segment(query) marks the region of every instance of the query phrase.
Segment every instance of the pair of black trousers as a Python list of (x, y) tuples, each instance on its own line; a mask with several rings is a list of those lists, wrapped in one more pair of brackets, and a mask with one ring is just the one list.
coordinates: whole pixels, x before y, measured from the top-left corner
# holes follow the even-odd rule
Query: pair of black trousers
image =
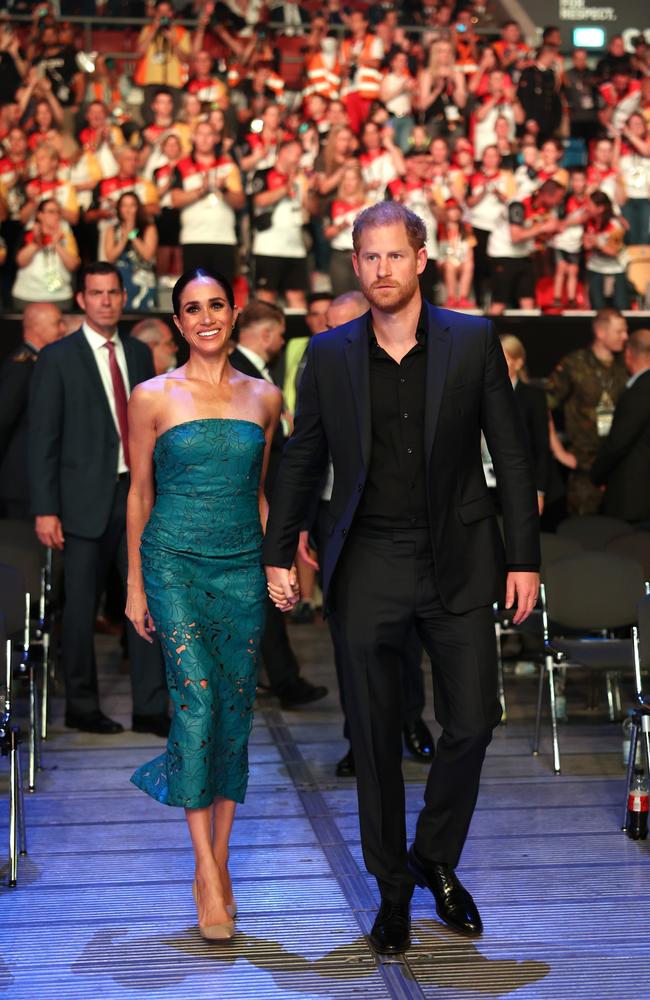
[(289, 690), (299, 677), (299, 665), (290, 643), (287, 631), (286, 616), (275, 606), (271, 600), (267, 598), (266, 621), (260, 645), (261, 661), (266, 670), (269, 682), (274, 693), (280, 695)]
[(443, 730), (427, 781), (424, 806), (418, 819), (414, 847), (425, 862), (458, 864), (476, 802), (484, 754), (502, 714), (497, 695), (496, 651), (491, 606), (456, 615), (445, 610), (439, 597), (428, 529), (418, 529), (369, 533), (358, 527), (352, 530), (334, 580), (333, 605), (342, 648), (344, 690), (356, 768), (362, 848), (367, 869), (377, 880), (382, 898), (403, 901), (410, 899), (414, 882), (407, 869), (404, 787), (401, 767), (402, 745), (402, 715), (397, 709), (402, 699), (401, 660), (403, 645), (414, 625), (432, 662), (435, 715)]
[[(62, 619), (62, 657), (65, 675), (67, 713), (84, 715), (100, 709), (94, 643), (94, 629), (99, 597), (103, 591), (110, 566), (114, 560), (125, 586), (127, 574), (126, 522), (126, 503), (129, 486), (128, 477), (122, 477), (116, 484), (111, 513), (103, 535), (94, 540), (66, 533), (63, 558), (65, 598)], [(168, 698), (162, 657), (157, 637), (151, 645), (139, 637), (129, 621), (127, 625), (127, 640), (131, 671), (133, 715), (165, 715), (168, 710)]]
[[(422, 717), (426, 701), (424, 677), (422, 666), (423, 648), (415, 627), (410, 632), (402, 648), (402, 719), (404, 724), (412, 725)], [(335, 667), (339, 691), (341, 709), (344, 716), (343, 737), (350, 741), (350, 729), (346, 711), (343, 680), (342, 676), (343, 662), (340, 638), (338, 632), (338, 620), (334, 614), (327, 617), (333, 647)], [(329, 523), (329, 501), (320, 501), (318, 514), (312, 535), (317, 551), (322, 551), (322, 542)]]

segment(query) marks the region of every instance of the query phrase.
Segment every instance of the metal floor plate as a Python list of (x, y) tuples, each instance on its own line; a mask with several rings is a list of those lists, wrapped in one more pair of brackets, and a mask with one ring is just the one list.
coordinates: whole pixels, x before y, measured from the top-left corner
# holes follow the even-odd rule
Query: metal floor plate
[[(547, 738), (537, 759), (529, 754), (536, 684), (528, 678), (507, 680), (511, 723), (497, 732), (488, 754), (475, 818), (459, 871), (481, 908), (487, 931), (478, 942), (460, 938), (436, 920), (431, 896), (417, 889), (413, 902), (413, 947), (404, 957), (378, 959), (366, 943), (378, 901), (376, 885), (362, 867), (354, 780), (336, 780), (333, 766), (345, 749), (327, 629), (316, 625), (292, 628), (292, 637), (308, 679), (330, 686), (329, 697), (303, 711), (281, 712), (272, 698), (260, 699), (250, 743), (251, 779), (246, 803), (239, 809), (232, 838), (231, 867), (240, 913), (237, 936), (225, 946), (209, 946), (199, 937), (191, 894), (193, 863), (183, 814), (150, 801), (128, 782), (134, 768), (160, 751), (161, 740), (129, 732), (106, 739), (68, 731), (62, 725), (62, 704), (56, 700), (36, 793), (26, 800), (30, 855), (21, 860), (18, 889), (0, 888), (0, 995), (17, 1000), (292, 1000), (422, 1000), (481, 1000), (511, 996), (520, 1000), (641, 1000), (650, 994), (642, 985), (650, 917), (650, 848), (623, 838), (618, 829), (623, 780), (620, 729), (582, 707), (580, 691), (570, 723), (562, 728), (563, 776), (551, 775)], [(98, 640), (104, 710), (129, 725), (129, 680), (119, 673), (115, 640)], [(405, 763), (407, 825), (411, 834), (422, 798), (426, 767), (407, 759)], [(6, 829), (6, 770), (0, 770), (0, 829)]]

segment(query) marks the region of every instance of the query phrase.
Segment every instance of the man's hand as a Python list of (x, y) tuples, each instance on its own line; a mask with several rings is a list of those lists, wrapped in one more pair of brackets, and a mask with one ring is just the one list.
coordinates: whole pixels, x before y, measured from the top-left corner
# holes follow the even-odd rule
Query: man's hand
[(58, 516), (54, 515), (46, 515), (35, 517), (35, 531), (40, 542), (47, 547), (62, 550), (64, 547), (64, 537), (61, 522)]
[(287, 569), (280, 567), (265, 566), (269, 596), (277, 608), (284, 612), (288, 612), (298, 603), (300, 596), (297, 574), (295, 568)]
[(309, 531), (300, 531), (297, 553), (298, 558), (304, 563), (318, 572), (320, 568), (313, 549), (309, 545)]
[(505, 608), (509, 609), (513, 607), (516, 597), (517, 601), (517, 610), (512, 620), (514, 625), (522, 624), (530, 614), (535, 606), (538, 596), (540, 580), (539, 574), (535, 572), (512, 572), (507, 573)]

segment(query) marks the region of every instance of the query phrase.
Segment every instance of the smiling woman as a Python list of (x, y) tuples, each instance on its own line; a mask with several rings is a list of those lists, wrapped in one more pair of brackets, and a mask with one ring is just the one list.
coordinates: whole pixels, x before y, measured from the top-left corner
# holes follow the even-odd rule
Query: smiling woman
[(184, 807), (197, 865), (194, 889), (201, 934), (212, 941), (232, 938), (236, 912), (228, 866), (228, 847), (236, 803), (244, 800), (248, 776), (248, 743), (257, 676), (256, 655), (263, 624), (266, 590), (261, 565), (261, 541), (267, 513), (263, 487), (270, 444), (280, 416), (281, 395), (274, 385), (237, 373), (228, 360), (228, 344), (236, 317), (232, 288), (221, 275), (197, 268), (181, 276), (173, 291), (174, 322), (189, 346), (190, 357), (184, 366), (139, 385), (129, 403), (131, 478), (127, 516), (129, 559), (127, 615), (143, 639), (157, 631), (166, 658), (168, 686), (174, 710), (166, 753), (138, 769), (131, 781), (163, 804)]

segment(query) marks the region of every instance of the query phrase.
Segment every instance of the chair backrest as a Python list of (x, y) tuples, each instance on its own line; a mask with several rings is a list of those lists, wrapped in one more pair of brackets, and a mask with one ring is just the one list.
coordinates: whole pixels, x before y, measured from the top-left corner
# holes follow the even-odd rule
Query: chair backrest
[(602, 551), (612, 539), (632, 533), (634, 530), (630, 524), (620, 519), (606, 516), (594, 515), (583, 515), (569, 517), (558, 525), (557, 533), (562, 537), (573, 539), (581, 545), (584, 550)]
[(33, 606), (37, 608), (41, 585), (41, 572), (45, 558), (45, 549), (38, 540), (34, 531), (33, 522), (15, 519), (0, 519), (0, 557), (4, 563), (14, 566), (22, 572), (32, 599)]
[(565, 557), (549, 564), (546, 569), (545, 581), (549, 619), (557, 626), (584, 631), (592, 631), (625, 627), (636, 623), (638, 602), (643, 593), (643, 573), (638, 561), (612, 553), (584, 552)]
[(545, 577), (545, 570), (547, 565), (561, 558), (583, 551), (581, 544), (575, 540), (567, 537), (566, 538), (550, 532), (541, 532), (540, 537), (541, 559), (542, 560), (541, 567), (542, 576)]
[(25, 624), (25, 600), (26, 586), (24, 576), (17, 568), (0, 562), (0, 611), (4, 617), (7, 636), (13, 637), (22, 632)]
[(638, 531), (631, 534), (621, 536), (613, 539), (607, 543), (606, 550), (620, 554), (637, 560), (642, 567), (645, 579), (650, 581), (650, 531)]

